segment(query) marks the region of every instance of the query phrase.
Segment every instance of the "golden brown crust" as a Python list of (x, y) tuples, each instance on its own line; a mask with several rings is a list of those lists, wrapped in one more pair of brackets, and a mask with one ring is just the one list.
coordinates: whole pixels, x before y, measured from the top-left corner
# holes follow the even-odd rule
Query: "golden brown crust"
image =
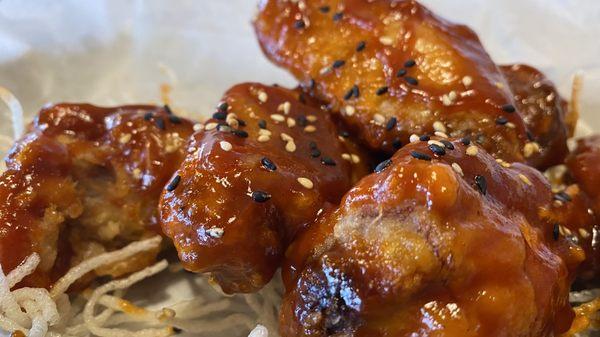
[[(159, 233), (156, 208), (162, 187), (184, 157), (184, 140), (192, 133), (192, 123), (167, 113), (163, 108), (152, 106), (126, 106), (114, 108), (101, 108), (85, 104), (57, 104), (43, 109), (28, 128), (28, 133), (14, 145), (7, 158), (7, 170), (0, 178), (0, 262), (7, 273), (34, 251), (41, 255), (41, 264), (35, 274), (25, 280), (22, 285), (48, 287), (71, 266), (86, 257), (121, 247), (130, 242)], [(127, 266), (122, 264), (96, 272), (103, 274), (117, 276), (143, 267), (152, 262), (157, 252), (148, 257), (139, 256)]]
[(442, 144), (423, 141), (408, 145), (399, 151), (375, 173), (364, 178), (347, 193), (338, 209), (325, 214), (321, 221), (306, 231), (288, 250), (284, 278), (287, 290), (281, 312), (282, 336), (323, 336), (340, 334), (346, 336), (553, 336), (567, 330), (573, 316), (568, 300), (569, 288), (584, 254), (570, 236), (558, 231), (568, 213), (558, 204), (545, 178), (537, 171), (525, 165), (498, 162), (481, 148), (468, 146), (459, 141)]
[[(398, 143), (406, 144), (412, 134), (432, 134), (439, 129), (454, 137), (469, 136), (495, 156), (511, 162), (531, 160), (532, 164), (543, 166), (553, 159), (532, 157), (538, 149), (527, 136), (527, 121), (529, 114), (514, 110), (524, 106), (515, 103), (508, 83), (500, 70), (485, 51), (475, 33), (465, 26), (453, 24), (436, 16), (415, 1), (377, 1), (355, 0), (307, 1), (265, 0), (260, 3), (255, 29), (263, 51), (275, 63), (287, 69), (303, 83), (305, 87), (332, 107), (371, 149), (393, 153)], [(540, 148), (544, 156), (565, 145), (560, 138), (556, 144), (550, 143), (551, 148)], [(546, 126), (532, 125), (531, 132), (547, 130)]]
[(211, 273), (225, 292), (250, 292), (258, 289), (268, 282), (279, 265), (284, 250), (299, 230), (314, 220), (326, 203), (337, 203), (339, 199), (351, 186), (353, 169), (363, 170), (364, 160), (359, 157), (353, 162), (328, 113), (300, 102), (296, 91), (253, 83), (245, 83), (233, 87), (224, 96), (219, 109), (205, 125), (205, 130), (195, 133), (189, 145), (187, 158), (175, 175), (176, 183), (173, 188), (164, 192), (161, 203), (161, 215), (163, 230), (174, 242), (184, 266), (190, 271)]

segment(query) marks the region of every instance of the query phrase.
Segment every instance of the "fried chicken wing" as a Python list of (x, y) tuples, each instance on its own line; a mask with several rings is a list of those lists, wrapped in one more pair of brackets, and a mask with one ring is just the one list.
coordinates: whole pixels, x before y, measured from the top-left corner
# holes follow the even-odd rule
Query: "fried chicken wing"
[[(14, 145), (6, 160), (7, 170), (0, 177), (0, 263), (5, 272), (10, 271), (32, 253), (37, 252), (41, 258), (40, 266), (34, 274), (24, 280), (23, 286), (48, 287), (70, 267), (85, 258), (122, 247), (131, 242), (160, 233), (157, 206), (161, 191), (184, 157), (184, 141), (192, 132), (192, 123), (168, 113), (163, 108), (151, 106), (126, 106), (115, 108), (101, 108), (85, 104), (57, 104), (43, 109), (29, 127), (27, 134)], [(96, 270), (95, 274), (117, 276), (140, 269), (154, 262), (156, 251), (114, 265)]]
[(227, 92), (213, 117), (205, 124), (205, 128), (194, 135), (189, 145), (187, 157), (162, 196), (160, 209), (163, 230), (174, 242), (185, 268), (194, 272), (209, 273), (226, 293), (255, 291), (267, 283), (278, 268), (284, 251), (297, 232), (315, 219), (327, 203), (337, 204), (344, 193), (351, 187), (353, 171), (364, 172), (365, 159), (353, 152), (348, 139), (340, 138), (334, 124), (327, 113), (304, 103), (296, 91), (253, 83), (235, 85)]
[(575, 151), (567, 159), (566, 163), (573, 178), (589, 196), (595, 200), (595, 212), (600, 215), (600, 135), (596, 135), (585, 138), (579, 139)]
[(569, 328), (573, 313), (568, 300), (570, 284), (584, 255), (582, 249), (568, 236), (563, 234), (559, 220), (568, 218), (565, 210), (557, 204), (548, 182), (537, 170), (523, 164), (509, 164), (493, 157), (466, 140), (452, 141), (438, 139), (409, 144), (378, 166), (373, 174), (364, 178), (344, 196), (339, 208), (327, 213), (296, 240), (288, 250), (284, 275), (286, 289), (281, 314), (281, 331), (283, 336), (461, 336), (555, 336)]
[[(497, 157), (509, 161), (529, 161), (533, 164), (543, 166), (554, 160), (561, 161), (565, 146), (560, 115), (563, 104), (558, 96), (543, 106), (537, 99), (548, 92), (554, 94), (553, 88), (536, 73), (527, 68), (507, 68), (508, 80), (487, 54), (475, 33), (465, 26), (453, 24), (438, 17), (415, 1), (378, 1), (356, 0), (306, 1), (262, 0), (254, 26), (264, 53), (275, 63), (287, 69), (320, 99), (328, 103), (370, 148), (391, 154), (400, 146), (407, 143), (413, 134), (420, 135), (440, 132), (456, 137), (468, 136)], [(529, 85), (532, 80), (544, 82), (543, 88), (532, 89)], [(555, 130), (560, 131), (557, 139), (546, 139)], [(510, 90), (514, 86), (517, 90), (515, 96), (521, 101), (516, 103)], [(554, 115), (537, 117), (543, 113)], [(543, 156), (533, 156), (540, 151)]]
[[(501, 69), (509, 84), (517, 109), (521, 114), (532, 138), (536, 141), (527, 147), (528, 162), (532, 165), (539, 168), (547, 168), (554, 165), (562, 164), (568, 152), (567, 139), (573, 136), (575, 125), (569, 125), (571, 119), (566, 116), (569, 112), (567, 103), (560, 95), (552, 82), (545, 77), (540, 71), (530, 66), (517, 64), (517, 65), (502, 66)], [(539, 144), (539, 149), (535, 147)]]

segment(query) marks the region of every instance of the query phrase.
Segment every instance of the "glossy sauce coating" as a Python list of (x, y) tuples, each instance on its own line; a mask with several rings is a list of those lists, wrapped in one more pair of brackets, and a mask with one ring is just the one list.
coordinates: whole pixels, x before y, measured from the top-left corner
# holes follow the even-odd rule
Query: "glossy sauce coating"
[(535, 144), (539, 146), (539, 150), (533, 149), (527, 149), (533, 153), (528, 156), (528, 164), (538, 168), (547, 168), (554, 165), (562, 164), (568, 152), (567, 139), (573, 136), (575, 125), (568, 125), (568, 121), (573, 120), (567, 116), (569, 112), (567, 102), (561, 97), (553, 83), (542, 73), (531, 66), (518, 64), (500, 67), (509, 84), (510, 89), (513, 94), (517, 110), (521, 113)]
[(527, 137), (526, 114), (517, 110), (510, 87), (503, 74), (486, 53), (475, 33), (465, 26), (453, 24), (436, 16), (415, 1), (371, 1), (363, 0), (307, 1), (263, 0), (260, 4), (255, 29), (263, 51), (275, 63), (287, 69), (320, 99), (331, 104), (332, 109), (339, 112), (348, 125), (373, 149), (391, 154), (395, 151), (394, 143), (407, 143), (411, 134), (432, 134), (437, 130), (455, 137), (469, 136), (495, 156), (508, 161), (525, 161), (539, 150), (548, 151), (537, 146)]
[[(112, 108), (102, 108), (84, 104), (59, 104), (44, 108), (29, 127), (28, 132), (12, 148), (6, 160), (7, 170), (0, 177), (0, 262), (5, 273), (10, 271), (32, 253), (37, 252), (41, 257), (41, 264), (33, 275), (25, 279), (21, 286), (48, 287), (70, 267), (83, 259), (103, 252), (120, 248), (133, 241), (160, 233), (157, 208), (159, 195), (163, 187), (184, 157), (184, 141), (192, 132), (192, 123), (169, 114), (163, 108), (152, 106), (127, 106)], [(157, 251), (137, 256), (127, 261), (96, 270), (94, 274), (117, 276), (142, 268), (153, 262)]]
[(326, 203), (338, 203), (342, 195), (351, 187), (353, 171), (363, 172), (365, 161), (344, 144), (349, 140), (339, 137), (337, 130), (328, 113), (300, 102), (297, 91), (253, 83), (245, 83), (233, 87), (227, 92), (212, 119), (206, 122), (204, 130), (196, 133), (190, 142), (186, 159), (175, 175), (173, 189), (164, 191), (160, 207), (163, 230), (174, 242), (185, 268), (194, 272), (209, 273), (226, 293), (255, 291), (268, 282), (279, 265), (284, 251), (299, 230), (315, 219)]
[(281, 331), (283, 336), (457, 336), (555, 336), (568, 329), (573, 316), (568, 300), (569, 289), (578, 265), (584, 258), (583, 251), (569, 238), (555, 231), (557, 218), (563, 210), (555, 204), (549, 184), (539, 172), (526, 165), (498, 162), (481, 148), (467, 146), (457, 140), (441, 147), (435, 142), (416, 142), (401, 149), (375, 173), (364, 178), (345, 195), (339, 208), (324, 215), (320, 222), (305, 232), (288, 250), (284, 278), (287, 290), (281, 310)]

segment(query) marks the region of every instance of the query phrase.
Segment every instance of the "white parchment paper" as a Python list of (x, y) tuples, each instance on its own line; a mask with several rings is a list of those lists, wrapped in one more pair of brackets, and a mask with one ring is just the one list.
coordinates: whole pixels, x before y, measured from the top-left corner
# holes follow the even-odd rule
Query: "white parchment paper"
[[(9, 88), (21, 101), (29, 118), (45, 103), (62, 101), (83, 102), (106, 105), (160, 101), (159, 86), (165, 82), (173, 87), (172, 97), (174, 106), (189, 111), (192, 117), (200, 119), (210, 113), (223, 92), (233, 84), (245, 81), (255, 81), (293, 86), (294, 82), (289, 75), (269, 63), (260, 51), (250, 24), (257, 0), (0, 0), (0, 85)], [(600, 131), (600, 118), (596, 112), (600, 107), (600, 0), (422, 0), (441, 15), (474, 28), (494, 59), (500, 63), (529, 63), (545, 71), (566, 97), (570, 97), (571, 77), (580, 70), (585, 80), (582, 102), (582, 118), (591, 129)], [(174, 281), (164, 276), (146, 289), (157, 289), (161, 301), (171, 301), (208, 289), (189, 280)], [(11, 131), (5, 107), (0, 107), (0, 135), (10, 135)], [(242, 335), (248, 331), (237, 331), (231, 335)]]

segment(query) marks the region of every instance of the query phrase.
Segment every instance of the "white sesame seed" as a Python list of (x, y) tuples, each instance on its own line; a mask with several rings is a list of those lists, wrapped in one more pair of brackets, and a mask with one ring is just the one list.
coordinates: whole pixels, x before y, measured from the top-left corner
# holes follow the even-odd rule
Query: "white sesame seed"
[(258, 97), (259, 101), (263, 103), (267, 102), (268, 98), (268, 95), (262, 90), (258, 92)]
[(265, 129), (259, 129), (258, 134), (261, 135), (271, 136), (272, 134), (273, 133), (269, 130)]
[(442, 97), (442, 102), (444, 106), (450, 106), (453, 102), (446, 93)]
[(572, 235), (572, 231), (568, 228), (563, 226), (563, 231), (564, 231), (566, 235), (570, 236)]
[(347, 105), (344, 109), (347, 116), (352, 116), (355, 112), (355, 108), (353, 106)]
[(511, 122), (508, 122), (504, 125), (509, 128), (514, 129), (516, 128), (516, 125), (515, 124)]
[(468, 76), (464, 76), (462, 79), (462, 82), (465, 87), (469, 87), (472, 83), (473, 81), (472, 77)]
[(226, 118), (226, 122), (229, 126), (233, 128), (237, 128), (239, 125), (239, 123), (237, 119), (237, 115), (234, 113), (229, 113)]
[(385, 36), (381, 36), (379, 40), (381, 44), (388, 46), (393, 44), (393, 39), (391, 37)]
[(204, 125), (201, 123), (196, 123), (195, 125), (194, 123), (193, 129), (196, 133), (197, 132), (204, 130)]
[(527, 158), (531, 157), (534, 153), (538, 153), (540, 151), (540, 147), (538, 143), (534, 142), (528, 142), (530, 143), (526, 143), (523, 149), (524, 156)]
[(277, 122), (281, 122), (285, 121), (285, 117), (283, 115), (279, 114), (274, 114), (270, 115), (270, 117), (273, 121)]
[(213, 122), (209, 122), (211, 123), (206, 124), (205, 129), (206, 130), (208, 131), (214, 129), (218, 126), (218, 123)]
[(309, 115), (307, 116), (306, 117), (307, 121), (312, 122), (313, 122), (313, 123), (317, 121), (317, 117), (314, 115)]
[(310, 37), (307, 41), (309, 45), (314, 44), (316, 42), (316, 38), (313, 36), (314, 37)]
[(590, 233), (586, 230), (583, 228), (579, 228), (578, 233), (579, 231), (579, 233), (582, 238), (586, 238), (590, 237)]
[(347, 153), (343, 153), (342, 156), (343, 159), (349, 161), (351, 161), (351, 155)]
[(528, 185), (530, 185), (531, 187), (532, 184), (528, 177), (522, 174), (519, 174), (519, 177), (521, 180), (522, 181)]
[(296, 146), (293, 140), (289, 141), (288, 141), (285, 146), (286, 151), (290, 152), (294, 152), (296, 150)]
[(415, 143), (420, 141), (420, 137), (418, 135), (414, 134), (412, 134), (409, 138), (410, 143)]
[(266, 135), (259, 135), (258, 139), (257, 137), (258, 142), (262, 142), (260, 143), (266, 142), (270, 140), (270, 136)]
[(288, 101), (285, 102), (279, 105), (277, 110), (282, 112), (286, 115), (289, 114), (291, 107), (291, 103)]
[(360, 158), (359, 156), (355, 154), (351, 154), (351, 157), (352, 163), (356, 164), (360, 163)]
[(435, 121), (433, 124), (433, 127), (435, 131), (443, 132), (445, 133), (447, 132), (447, 128), (446, 127), (443, 123), (439, 121)]
[(305, 132), (308, 133), (312, 133), (316, 131), (316, 127), (313, 125), (307, 125), (304, 129)]
[(206, 232), (208, 235), (214, 238), (221, 238), (224, 234), (224, 229), (219, 227), (212, 227), (208, 229), (207, 228)]
[(452, 163), (451, 166), (455, 172), (459, 174), (460, 176), (464, 176), (464, 174), (461, 166), (457, 163)]
[(142, 177), (142, 173), (140, 169), (138, 168), (134, 168), (132, 172), (132, 173), (134, 177), (134, 178), (139, 179)]
[(470, 145), (466, 150), (466, 154), (470, 156), (476, 156), (478, 153), (478, 147), (474, 145)]
[(286, 142), (295, 140), (291, 136), (287, 134), (282, 132), (280, 135), (281, 139)]
[(219, 143), (222, 150), (226, 151), (230, 151), (232, 148), (232, 144), (226, 141), (222, 141)]
[(385, 124), (385, 117), (382, 115), (378, 113), (375, 113), (373, 117), (373, 122), (374, 120), (375, 124), (382, 125), (384, 122)]
[(313, 182), (309, 179), (304, 177), (301, 177), (297, 178), (297, 180), (302, 186), (308, 189), (312, 189), (314, 186)]
[(435, 140), (430, 140), (426, 143), (428, 143), (428, 145), (436, 145), (442, 148), (445, 148), (445, 145), (439, 141)]
[(291, 128), (295, 126), (296, 124), (296, 123), (295, 119), (294, 119), (290, 117), (288, 117), (286, 121), (288, 127)]
[(121, 137), (119, 138), (119, 142), (122, 144), (128, 143), (131, 140), (132, 136), (130, 133), (128, 133), (121, 135)]
[(435, 131), (434, 134), (436, 136), (442, 138), (449, 138), (447, 134), (443, 132), (439, 131)]

